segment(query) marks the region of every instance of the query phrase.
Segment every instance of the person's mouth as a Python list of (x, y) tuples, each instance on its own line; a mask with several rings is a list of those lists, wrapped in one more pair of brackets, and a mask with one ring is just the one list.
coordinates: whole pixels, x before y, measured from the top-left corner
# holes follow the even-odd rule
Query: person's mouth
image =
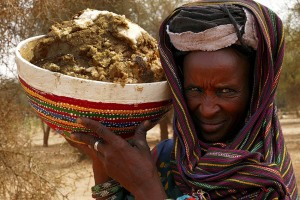
[(212, 122), (206, 121), (200, 121), (200, 126), (203, 131), (207, 133), (211, 133), (216, 132), (222, 128), (225, 122), (225, 121)]

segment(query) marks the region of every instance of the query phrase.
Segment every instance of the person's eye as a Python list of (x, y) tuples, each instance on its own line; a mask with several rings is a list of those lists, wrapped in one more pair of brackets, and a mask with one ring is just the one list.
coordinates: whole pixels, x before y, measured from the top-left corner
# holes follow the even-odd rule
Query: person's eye
[(225, 89), (221, 89), (220, 92), (223, 93), (229, 93), (234, 92), (232, 89), (224, 88)]
[(190, 88), (190, 91), (199, 91), (199, 88)]
[(219, 95), (232, 96), (236, 95), (237, 92), (235, 90), (227, 88), (223, 88), (217, 91), (217, 92)]
[(200, 96), (198, 95), (203, 93), (203, 90), (200, 88), (194, 87), (188, 87), (190, 88), (185, 88), (185, 93), (186, 97), (193, 97)]
[(201, 88), (193, 87), (189, 87), (191, 88), (186, 88), (185, 91), (188, 92), (200, 92), (200, 94), (203, 90)]

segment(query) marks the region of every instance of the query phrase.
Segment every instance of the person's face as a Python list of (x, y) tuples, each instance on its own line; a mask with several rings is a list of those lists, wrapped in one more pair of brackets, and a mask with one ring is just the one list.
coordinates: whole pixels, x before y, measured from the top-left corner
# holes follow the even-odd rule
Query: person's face
[(247, 58), (238, 53), (232, 48), (227, 48), (212, 52), (194, 51), (185, 56), (183, 64), (184, 82), (184, 93), (190, 113), (193, 119), (197, 132), (201, 139), (208, 142), (222, 142), (230, 138), (237, 133), (244, 121), (247, 111), (250, 93), (249, 85), (250, 65)]

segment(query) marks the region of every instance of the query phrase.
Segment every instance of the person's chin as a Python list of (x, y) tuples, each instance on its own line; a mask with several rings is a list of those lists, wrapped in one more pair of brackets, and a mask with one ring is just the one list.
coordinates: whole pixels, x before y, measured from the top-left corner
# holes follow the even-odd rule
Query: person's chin
[[(222, 127), (221, 129), (217, 129), (217, 128), (213, 126), (209, 128), (202, 127), (204, 128), (201, 127), (198, 129), (200, 133), (200, 138), (204, 140), (204, 142), (208, 142), (213, 143), (218, 142), (222, 142), (225, 136), (223, 132), (222, 131)], [(218, 127), (220, 127), (219, 125)]]
[(217, 133), (210, 133), (202, 132), (201, 134), (201, 138), (205, 141), (204, 142), (214, 143), (218, 142), (222, 142), (224, 137), (222, 137), (224, 136)]

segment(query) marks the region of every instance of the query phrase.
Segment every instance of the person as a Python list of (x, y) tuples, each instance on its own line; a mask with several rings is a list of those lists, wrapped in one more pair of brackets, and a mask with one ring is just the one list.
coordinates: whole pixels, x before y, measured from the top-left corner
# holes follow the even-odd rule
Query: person
[(171, 90), (174, 109), (174, 137), (158, 144), (151, 152), (146, 141), (146, 132), (154, 125), (147, 120), (138, 127), (132, 140), (126, 141), (92, 119), (79, 118), (78, 122), (96, 133), (102, 139), (74, 132), (71, 137), (86, 144), (71, 143), (82, 150), (92, 158), (95, 181), (96, 185), (92, 189), (92, 196), (97, 199), (209, 199), (298, 199), (298, 192), (292, 164), (281, 130), (275, 103), (275, 95), (281, 69), (284, 51), (284, 38), (282, 22), (275, 13), (266, 7), (252, 0), (204, 0), (189, 3), (179, 7), (164, 20), (160, 28), (159, 46), (162, 64)]

